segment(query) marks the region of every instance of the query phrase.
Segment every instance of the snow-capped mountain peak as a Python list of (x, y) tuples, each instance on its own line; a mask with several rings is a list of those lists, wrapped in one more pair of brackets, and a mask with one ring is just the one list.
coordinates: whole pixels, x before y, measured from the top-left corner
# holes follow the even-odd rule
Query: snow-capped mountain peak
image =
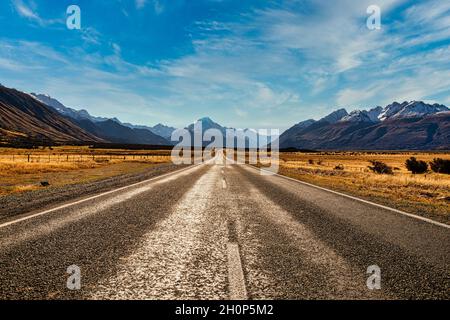
[(395, 102), (392, 104), (385, 107), (379, 118), (382, 121), (390, 119), (407, 118), (414, 118), (437, 113), (441, 112), (445, 112), (450, 110), (449, 108), (443, 105), (437, 104), (428, 104), (422, 101), (412, 101), (408, 102), (404, 102), (401, 104)]
[(225, 133), (225, 132), (227, 128), (222, 126), (219, 124), (213, 121), (211, 118), (207, 117), (203, 117), (187, 127), (188, 130), (192, 131), (197, 130), (197, 125), (201, 124), (201, 127), (203, 132), (209, 129), (217, 129), (223, 133)]
[(412, 101), (407, 104), (390, 118), (404, 118), (419, 117), (430, 114), (433, 114), (444, 111), (450, 111), (446, 106), (437, 104), (433, 104), (433, 105), (425, 103), (421, 101)]
[(348, 122), (346, 121), (355, 122), (373, 122), (375, 123), (380, 121), (378, 118), (381, 113), (382, 113), (383, 109), (383, 108), (378, 106), (378, 107), (372, 109), (367, 111), (368, 110), (355, 110), (346, 116), (342, 118), (339, 122)]
[(383, 111), (379, 116), (378, 118), (382, 121), (383, 121), (399, 112), (400, 110), (408, 104), (408, 102), (398, 103), (399, 102), (394, 102), (391, 104), (386, 106)]
[(408, 102), (406, 101), (402, 103), (394, 102), (383, 108), (379, 106), (369, 110), (354, 110), (349, 113), (347, 113), (345, 109), (340, 109), (323, 118), (318, 121), (325, 121), (331, 124), (341, 122), (371, 122), (376, 123), (390, 119), (409, 118), (419, 118), (428, 115), (444, 112), (449, 112), (450, 109), (444, 105), (436, 104), (428, 104), (422, 101), (412, 101)]

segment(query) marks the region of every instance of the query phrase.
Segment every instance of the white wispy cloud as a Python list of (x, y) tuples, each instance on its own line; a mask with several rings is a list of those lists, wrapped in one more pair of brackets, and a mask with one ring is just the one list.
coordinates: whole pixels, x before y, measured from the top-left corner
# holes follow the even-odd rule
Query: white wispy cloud
[(40, 16), (37, 11), (36, 4), (33, 2), (26, 2), (23, 0), (13, 0), (12, 2), (15, 9), (17, 13), (21, 16), (42, 26), (46, 26), (58, 23), (63, 23), (63, 19), (45, 19)]
[(37, 13), (36, 13), (28, 6), (21, 0), (14, 0), (13, 3), (18, 13), (23, 17), (25, 17), (39, 22), (42, 21), (42, 20)]

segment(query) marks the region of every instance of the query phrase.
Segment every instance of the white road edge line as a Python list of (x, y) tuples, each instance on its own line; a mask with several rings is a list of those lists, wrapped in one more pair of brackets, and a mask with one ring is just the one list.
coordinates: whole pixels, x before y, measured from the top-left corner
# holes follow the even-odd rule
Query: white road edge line
[(248, 300), (243, 270), (239, 251), (239, 247), (237, 243), (227, 243), (228, 263), (228, 269), (229, 291), (229, 296), (230, 300)]
[(292, 181), (312, 187), (338, 195), (348, 198), (374, 206), (387, 210), (407, 216), (416, 219), (449, 229), (450, 229), (450, 225), (438, 222), (428, 218), (423, 217), (396, 209), (366, 200), (359, 198), (343, 193), (322, 187), (296, 179), (266, 170), (265, 169), (257, 168), (251, 165), (246, 165), (255, 170), (260, 170), (268, 172), (272, 174)]
[(102, 193), (86, 198), (73, 202), (68, 203), (51, 209), (40, 212), (20, 218), (1, 224), (0, 225), (0, 229), (17, 223), (50, 213), (66, 208), (79, 204), (111, 194), (120, 191), (140, 185), (148, 183), (168, 176), (177, 174), (187, 170), (192, 169), (196, 167), (202, 165), (200, 164), (195, 165), (158, 176), (139, 182), (129, 185), (112, 190)]

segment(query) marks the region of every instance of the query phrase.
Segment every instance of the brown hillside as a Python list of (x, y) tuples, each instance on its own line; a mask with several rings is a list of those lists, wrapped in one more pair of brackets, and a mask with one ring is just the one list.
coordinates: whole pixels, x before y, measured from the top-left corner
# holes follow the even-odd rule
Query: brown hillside
[(3, 142), (14, 141), (27, 140), (46, 141), (58, 143), (79, 142), (102, 142), (103, 140), (87, 132), (68, 119), (62, 116), (54, 110), (29, 95), (19, 91), (0, 86), (0, 138)]

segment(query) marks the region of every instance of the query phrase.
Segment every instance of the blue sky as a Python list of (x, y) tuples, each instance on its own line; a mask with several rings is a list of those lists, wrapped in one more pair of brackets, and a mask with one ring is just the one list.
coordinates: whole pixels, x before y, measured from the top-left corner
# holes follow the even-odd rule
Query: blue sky
[[(290, 0), (282, 1), (238, 0), (3, 0), (0, 4), (0, 83), (28, 92), (47, 93), (73, 108), (84, 108), (94, 115), (116, 117), (123, 121), (138, 124), (152, 125), (160, 122), (179, 127), (207, 115), (223, 125), (244, 128), (286, 128), (306, 118), (319, 118), (342, 106), (349, 110), (387, 104), (393, 101), (420, 100), (450, 105), (450, 1), (435, 0), (419, 1), (393, 0)], [(82, 30), (69, 30), (66, 26), (66, 9), (71, 3), (81, 7)], [(369, 30), (366, 26), (367, 6), (377, 4), (382, 10), (381, 30)]]

